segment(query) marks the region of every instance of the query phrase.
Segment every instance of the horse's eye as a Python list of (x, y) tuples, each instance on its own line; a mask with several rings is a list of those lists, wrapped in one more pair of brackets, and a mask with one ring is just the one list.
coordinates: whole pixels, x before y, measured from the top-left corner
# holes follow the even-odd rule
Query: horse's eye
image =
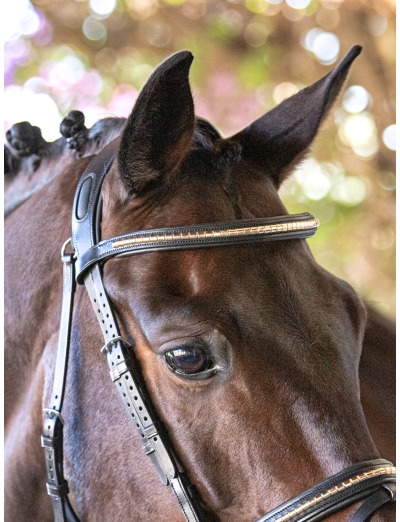
[(198, 343), (189, 344), (180, 346), (166, 352), (165, 357), (167, 363), (173, 371), (181, 374), (192, 375), (202, 372), (209, 369), (213, 366), (210, 356), (202, 344)]

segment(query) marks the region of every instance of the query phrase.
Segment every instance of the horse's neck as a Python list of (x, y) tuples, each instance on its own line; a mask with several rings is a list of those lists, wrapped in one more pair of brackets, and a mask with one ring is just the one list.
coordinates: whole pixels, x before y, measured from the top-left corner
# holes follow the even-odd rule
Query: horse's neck
[(5, 178), (4, 187), (4, 215), (7, 216), (15, 210), (48, 183), (74, 159), (72, 153), (67, 152), (63, 153), (56, 157), (44, 158), (39, 168), (35, 169), (35, 163), (39, 160), (38, 156), (31, 156), (24, 159), (18, 172), (9, 175)]

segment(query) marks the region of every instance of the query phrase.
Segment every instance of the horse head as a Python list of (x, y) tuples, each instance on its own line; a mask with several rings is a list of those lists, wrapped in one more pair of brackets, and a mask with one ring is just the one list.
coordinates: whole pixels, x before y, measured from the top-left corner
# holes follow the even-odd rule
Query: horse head
[[(207, 510), (221, 520), (254, 520), (286, 499), (351, 464), (378, 456), (361, 409), (357, 374), (365, 322), (365, 310), (354, 290), (346, 283), (327, 273), (316, 263), (304, 241), (281, 241), (273, 243), (156, 253), (109, 260), (104, 268), (104, 286), (118, 317), (123, 335), (133, 346), (153, 402), (171, 438), (183, 466), (200, 493)], [(359, 48), (354, 48), (331, 74), (287, 100), (230, 139), (223, 139), (209, 123), (196, 118), (188, 77), (192, 57), (189, 52), (178, 53), (159, 66), (144, 87), (122, 133), (117, 159), (104, 183), (102, 237), (112, 237), (129, 231), (277, 216), (287, 213), (276, 191), (290, 171), (305, 154), (341, 88)]]
[[(285, 501), (347, 467), (379, 456), (368, 430), (360, 401), (358, 370), (366, 317), (363, 304), (351, 286), (319, 267), (303, 239), (276, 241), (148, 253), (107, 260), (103, 268), (103, 283), (122, 335), (138, 364), (143, 382), (173, 446), (177, 459), (198, 491), (208, 520), (252, 522)], [(330, 74), (286, 100), (233, 137), (224, 139), (210, 123), (196, 117), (188, 76), (193, 57), (185, 50), (164, 61), (147, 81), (117, 141), (115, 159), (103, 183), (101, 237), (108, 238), (134, 231), (246, 220), (288, 215), (277, 191), (296, 164), (304, 157), (343, 85), (360, 48), (355, 46)], [(99, 352), (102, 340), (89, 300), (80, 286), (73, 320), (70, 369), (65, 406), (65, 465), (74, 507), (84, 520), (184, 520), (168, 488), (163, 489), (149, 463), (102, 365)], [(355, 506), (336, 515), (336, 521), (349, 520)], [(79, 116), (71, 122), (81, 135), (87, 132)]]

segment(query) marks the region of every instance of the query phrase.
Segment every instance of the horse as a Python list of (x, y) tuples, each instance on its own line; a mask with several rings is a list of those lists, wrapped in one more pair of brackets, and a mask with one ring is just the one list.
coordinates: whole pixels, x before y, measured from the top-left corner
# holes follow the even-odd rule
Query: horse
[[(373, 515), (374, 522), (394, 521), (394, 468), (381, 458), (369, 431), (360, 398), (359, 368), (367, 310), (351, 286), (318, 266), (304, 238), (316, 231), (317, 221), (308, 215), (289, 216), (277, 190), (309, 149), (323, 121), (335, 101), (361, 48), (356, 45), (328, 75), (286, 100), (231, 138), (223, 138), (210, 123), (196, 116), (188, 73), (194, 56), (188, 51), (180, 51), (160, 64), (148, 79), (127, 119), (108, 118), (87, 129), (81, 112), (71, 111), (61, 124), (62, 139), (48, 144), (28, 121), (16, 125), (6, 134), (5, 277), (5, 521), (16, 521), (206, 521), (237, 522), (303, 520), (361, 521)], [(373, 430), (382, 448), (388, 448), (386, 427), (377, 421)], [(371, 376), (374, 358), (364, 358), (364, 376)], [(371, 393), (371, 383), (362, 389), (365, 396)]]
[[(379, 313), (371, 306), (366, 304), (367, 320), (363, 341), (363, 345), (359, 369), (360, 389), (361, 401), (366, 418), (368, 427), (379, 452), (393, 462), (395, 461), (396, 438), (396, 417), (394, 413), (396, 406), (396, 325)], [(381, 408), (384, 402), (386, 408)]]

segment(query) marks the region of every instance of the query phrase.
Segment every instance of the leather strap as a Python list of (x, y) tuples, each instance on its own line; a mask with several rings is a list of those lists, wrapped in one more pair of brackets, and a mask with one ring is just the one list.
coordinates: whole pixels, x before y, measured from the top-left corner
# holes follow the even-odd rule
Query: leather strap
[(72, 244), (78, 260), (83, 253), (97, 243), (100, 239), (97, 235), (100, 228), (99, 224), (101, 220), (101, 198), (100, 196), (102, 183), (114, 159), (118, 149), (119, 143), (119, 138), (110, 143), (98, 154), (94, 157), (85, 170), (77, 187), (73, 204), (72, 219)]
[(125, 406), (126, 410), (142, 441), (143, 450), (153, 463), (160, 479), (164, 485), (169, 485), (176, 496), (187, 522), (201, 522), (205, 520), (203, 511), (196, 498), (192, 493), (192, 488), (185, 474), (180, 471), (171, 450), (172, 445), (156, 414), (151, 405), (151, 401), (140, 373), (137, 369), (137, 364), (134, 353), (134, 347), (122, 339), (103, 285), (99, 266), (95, 265), (86, 275), (84, 282), (103, 334), (105, 344), (100, 351), (106, 355), (111, 377)]
[[(325, 480), (286, 502), (257, 520), (256, 522), (318, 522), (339, 511), (382, 490), (390, 489), (395, 480), (395, 469), (391, 463), (383, 459), (378, 459), (354, 464), (341, 472)], [(358, 518), (356, 522), (362, 522), (368, 518)], [(380, 507), (373, 500), (371, 507)], [(391, 500), (386, 491), (386, 501)]]
[(63, 420), (61, 414), (65, 390), (69, 348), (74, 291), (75, 291), (74, 256), (63, 252), (69, 240), (63, 245), (61, 257), (63, 265), (63, 295), (60, 330), (54, 378), (49, 408), (45, 408), (45, 418), (41, 443), (44, 448), (47, 477), (47, 491), (51, 498), (55, 522), (79, 522), (67, 497), (69, 491), (68, 484), (64, 477), (63, 466)]
[(396, 495), (396, 483), (391, 483), (384, 486), (366, 500), (353, 516), (350, 522), (363, 522), (367, 520), (381, 507), (385, 504), (389, 502), (395, 501)]
[(312, 237), (315, 233), (319, 223), (310, 213), (280, 216), (266, 218), (177, 227), (136, 231), (125, 234), (101, 241), (91, 247), (78, 257), (77, 264), (77, 283), (82, 283), (84, 274), (90, 267), (99, 262), (104, 262), (113, 257), (117, 257), (169, 250), (176, 250), (233, 245), (240, 245), (259, 242)]

